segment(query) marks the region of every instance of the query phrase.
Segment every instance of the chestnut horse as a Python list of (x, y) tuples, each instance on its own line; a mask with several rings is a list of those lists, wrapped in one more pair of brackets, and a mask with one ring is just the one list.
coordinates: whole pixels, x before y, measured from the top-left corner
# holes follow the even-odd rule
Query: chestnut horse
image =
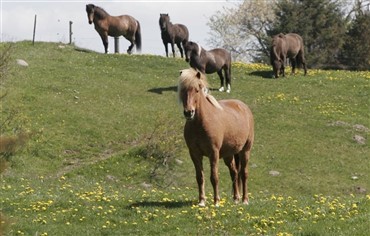
[(172, 24), (170, 20), (170, 18), (168, 14), (160, 14), (159, 23), (160, 28), (161, 32), (161, 36), (163, 43), (165, 47), (166, 56), (168, 57), (168, 43), (170, 43), (172, 49), (173, 57), (175, 57), (175, 53), (174, 44), (176, 44), (180, 52), (181, 56), (182, 59), (183, 57), (183, 48), (185, 44), (188, 40), (189, 38), (189, 34), (188, 30), (186, 26), (182, 24)]
[(224, 162), (229, 169), (232, 182), (233, 194), (233, 198), (236, 203), (240, 200), (239, 189), (241, 182), (242, 190), (242, 203), (248, 204), (247, 180), (248, 176), (247, 166), (254, 139), (254, 122), (252, 113), (248, 106), (239, 100), (233, 99), (223, 100), (217, 101), (214, 97), (207, 93), (207, 82), (204, 74), (192, 68), (182, 70), (179, 78), (178, 91), (179, 99), (183, 106), (184, 114), (186, 121), (184, 129), (184, 136), (192, 160), (195, 167), (197, 181), (199, 192), (199, 206), (205, 206), (205, 199), (203, 161), (203, 155), (209, 158), (211, 169), (211, 182), (213, 186), (214, 194), (214, 204), (218, 206), (220, 199), (218, 187), (218, 166), (220, 158), (223, 158)]
[[(226, 49), (218, 48), (207, 51), (198, 44), (190, 41), (185, 44), (186, 60), (192, 68), (200, 70), (203, 73), (209, 74), (217, 72), (219, 76), (221, 83), (219, 90), (221, 92), (225, 91), (224, 81), (226, 77), (226, 92), (230, 94), (231, 88), (231, 55)], [(222, 71), (224, 71), (225, 77), (223, 75)]]
[(292, 66), (292, 74), (295, 74), (295, 68), (297, 64), (302, 64), (304, 69), (304, 75), (308, 74), (307, 73), (306, 63), (304, 55), (304, 46), (302, 37), (300, 35), (292, 33), (284, 34), (280, 33), (280, 34), (274, 36), (272, 40), (272, 44), (270, 52), (270, 57), (274, 72), (275, 78), (278, 78), (280, 73), (284, 78), (285, 74), (285, 62), (287, 58), (289, 58)]
[(141, 32), (140, 23), (136, 19), (129, 15), (113, 16), (109, 15), (105, 10), (99, 7), (92, 4), (86, 5), (86, 10), (89, 24), (94, 23), (95, 29), (99, 34), (102, 40), (105, 49), (105, 53), (108, 53), (108, 36), (116, 37), (123, 36), (132, 44), (128, 48), (127, 53), (131, 55), (132, 50), (135, 45), (138, 52), (142, 51), (141, 50)]

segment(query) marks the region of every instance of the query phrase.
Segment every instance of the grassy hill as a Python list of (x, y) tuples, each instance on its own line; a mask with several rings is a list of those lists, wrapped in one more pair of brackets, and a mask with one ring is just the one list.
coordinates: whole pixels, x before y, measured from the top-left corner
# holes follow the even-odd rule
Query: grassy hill
[[(220, 165), (220, 189), (222, 200), (220, 208), (213, 207), (208, 162), (205, 158), (206, 187), (208, 199), (208, 207), (200, 208), (196, 205), (198, 194), (194, 170), (182, 134), (184, 119), (175, 94), (179, 70), (189, 67), (185, 60), (149, 55), (104, 55), (58, 44), (21, 42), (13, 45), (9, 71), (1, 92), (8, 95), (1, 100), (1, 136), (7, 137), (25, 133), (28, 138), (25, 145), (8, 158), (9, 166), (1, 176), (1, 211), (6, 222), (5, 235), (180, 235), (188, 234), (213, 235), (366, 235), (370, 215), (370, 146), (369, 142), (370, 126), (370, 72), (309, 70), (307, 77), (300, 74), (280, 79), (272, 79), (272, 71), (269, 65), (234, 63), (232, 71), (232, 93), (218, 93), (219, 80), (216, 74), (208, 76), (212, 94), (218, 99), (237, 98), (250, 105), (255, 117), (255, 141), (250, 162), (249, 188), (251, 202), (249, 206), (234, 205), (231, 195), (231, 184), (226, 166)], [(16, 59), (27, 60), (28, 68), (16, 65)], [(279, 175), (273, 176), (271, 170)]]

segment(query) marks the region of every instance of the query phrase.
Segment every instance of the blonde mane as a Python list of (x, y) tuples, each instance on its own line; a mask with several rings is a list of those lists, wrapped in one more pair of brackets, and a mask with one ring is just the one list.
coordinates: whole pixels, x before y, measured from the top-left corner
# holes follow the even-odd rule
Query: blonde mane
[(208, 89), (207, 90), (208, 84), (206, 78), (206, 77), (203, 73), (199, 73), (201, 74), (200, 80), (197, 76), (198, 71), (192, 68), (188, 68), (190, 69), (185, 69), (180, 71), (179, 81), (178, 86), (178, 93), (179, 101), (181, 101), (180, 96), (180, 92), (185, 89), (186, 90), (190, 88), (195, 88), (199, 90), (203, 89), (203, 93), (209, 102), (217, 108), (222, 110), (223, 109), (216, 99), (211, 95), (209, 94)]

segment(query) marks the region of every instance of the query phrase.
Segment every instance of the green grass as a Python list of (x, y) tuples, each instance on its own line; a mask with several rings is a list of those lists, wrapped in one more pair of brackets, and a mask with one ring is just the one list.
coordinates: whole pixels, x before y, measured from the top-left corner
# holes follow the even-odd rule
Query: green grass
[[(12, 58), (5, 86), (8, 95), (1, 100), (1, 128), (3, 136), (26, 132), (31, 135), (26, 145), (9, 158), (9, 168), (1, 175), (0, 200), (6, 226), (4, 235), (183, 235), (367, 235), (370, 215), (370, 151), (369, 147), (370, 111), (370, 72), (330, 71), (310, 70), (307, 76), (297, 75), (275, 80), (268, 65), (233, 63), (232, 94), (218, 93), (219, 80), (216, 74), (207, 76), (216, 99), (237, 98), (249, 104), (255, 116), (255, 143), (251, 155), (249, 186), (251, 202), (249, 206), (234, 205), (231, 195), (231, 184), (226, 166), (220, 165), (220, 189), (222, 200), (219, 209), (212, 206), (212, 189), (208, 176), (206, 180), (207, 208), (196, 207), (198, 194), (194, 170), (182, 134), (184, 119), (175, 94), (179, 70), (189, 67), (184, 60), (148, 55), (107, 55), (77, 50), (71, 46), (60, 47), (53, 43), (20, 42), (13, 45)], [(19, 67), (14, 61), (19, 58), (28, 61), (30, 67)], [(366, 138), (365, 144), (358, 144), (353, 138), (356, 134)], [(209, 161), (205, 158), (205, 174), (209, 176)], [(281, 175), (274, 177), (268, 174), (272, 170), (279, 171)]]

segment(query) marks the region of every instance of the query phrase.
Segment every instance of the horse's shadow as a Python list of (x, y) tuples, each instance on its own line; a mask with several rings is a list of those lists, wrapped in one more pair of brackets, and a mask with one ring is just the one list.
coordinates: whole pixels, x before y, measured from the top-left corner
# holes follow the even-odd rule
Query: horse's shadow
[(148, 92), (156, 93), (159, 94), (163, 94), (163, 92), (170, 91), (176, 92), (177, 90), (177, 86), (168, 86), (170, 87), (157, 88), (153, 88), (148, 90)]
[(272, 79), (274, 78), (271, 71), (269, 70), (267, 71), (254, 71), (249, 73), (249, 75), (257, 76), (267, 79)]
[(141, 201), (143, 202), (138, 202), (130, 204), (128, 207), (130, 209), (138, 207), (154, 207), (171, 208), (179, 208), (192, 206), (195, 203), (191, 201), (185, 201), (169, 202), (151, 201)]

